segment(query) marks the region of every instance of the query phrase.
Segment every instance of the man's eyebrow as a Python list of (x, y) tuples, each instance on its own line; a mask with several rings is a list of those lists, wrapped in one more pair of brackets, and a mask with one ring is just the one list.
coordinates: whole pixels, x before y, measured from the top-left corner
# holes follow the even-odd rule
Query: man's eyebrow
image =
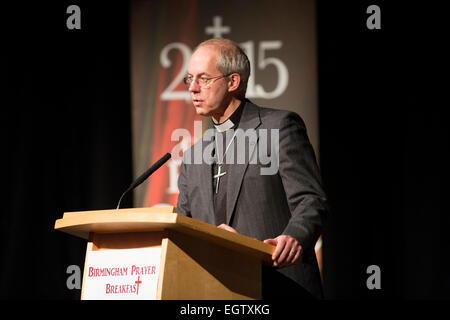
[[(202, 72), (196, 75), (199, 76), (197, 77), (208, 75), (206, 72)], [(190, 74), (192, 73), (187, 72), (187, 76), (193, 77), (195, 75)]]

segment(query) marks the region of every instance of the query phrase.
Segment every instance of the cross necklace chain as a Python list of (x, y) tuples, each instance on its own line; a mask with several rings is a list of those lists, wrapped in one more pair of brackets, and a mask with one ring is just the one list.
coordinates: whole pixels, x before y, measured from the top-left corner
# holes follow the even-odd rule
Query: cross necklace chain
[(215, 192), (217, 195), (220, 181), (220, 177), (224, 176), (227, 173), (221, 171), (224, 159), (225, 159), (225, 155), (233, 141), (237, 131), (235, 131), (227, 147), (226, 148), (222, 158), (222, 161), (219, 160), (219, 155), (217, 141), (217, 136), (216, 134), (215, 138), (217, 161), (218, 169), (217, 174), (212, 178), (217, 179), (216, 184)]

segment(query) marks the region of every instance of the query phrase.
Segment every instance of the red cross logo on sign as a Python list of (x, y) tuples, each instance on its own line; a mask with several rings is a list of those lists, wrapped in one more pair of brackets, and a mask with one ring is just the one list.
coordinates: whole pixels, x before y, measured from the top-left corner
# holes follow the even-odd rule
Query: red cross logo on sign
[(141, 281), (140, 280), (140, 276), (138, 276), (138, 280), (134, 282), (137, 284), (137, 288), (136, 293), (138, 296), (139, 289), (139, 285), (143, 282)]

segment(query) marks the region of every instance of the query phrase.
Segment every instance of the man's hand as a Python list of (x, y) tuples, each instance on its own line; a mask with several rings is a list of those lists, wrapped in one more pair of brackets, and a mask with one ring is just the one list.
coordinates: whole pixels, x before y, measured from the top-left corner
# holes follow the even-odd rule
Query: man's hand
[(225, 224), (222, 224), (218, 226), (218, 228), (228, 231), (235, 233), (238, 233), (235, 229)]
[(273, 239), (268, 239), (264, 240), (264, 243), (276, 246), (275, 250), (272, 255), (273, 265), (280, 268), (290, 266), (297, 263), (301, 262), (302, 247), (297, 240), (290, 236), (286, 235), (281, 235)]

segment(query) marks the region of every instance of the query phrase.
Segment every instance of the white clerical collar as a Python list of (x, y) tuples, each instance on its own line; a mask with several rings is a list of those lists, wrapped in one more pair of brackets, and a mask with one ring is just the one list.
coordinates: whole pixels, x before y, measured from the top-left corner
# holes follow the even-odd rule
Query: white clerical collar
[(224, 122), (219, 124), (215, 124), (214, 122), (214, 127), (216, 128), (218, 132), (224, 132), (228, 130), (234, 126), (234, 124), (229, 118)]

